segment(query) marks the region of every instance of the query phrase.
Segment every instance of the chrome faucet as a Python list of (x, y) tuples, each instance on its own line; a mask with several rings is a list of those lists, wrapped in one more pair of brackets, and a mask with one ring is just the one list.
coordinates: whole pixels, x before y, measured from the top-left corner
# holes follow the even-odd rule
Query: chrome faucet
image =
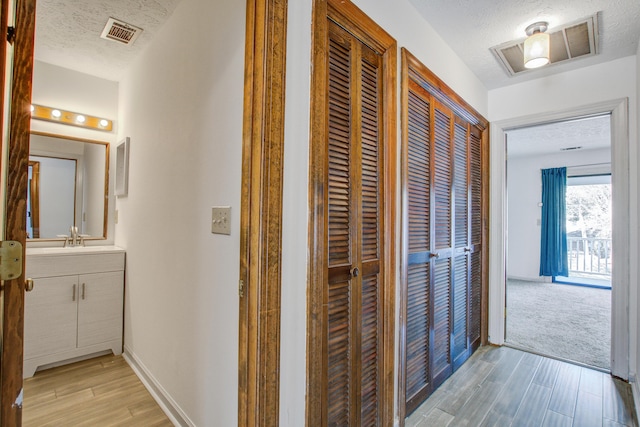
[(78, 245), (78, 230), (77, 226), (71, 226), (70, 229), (70, 234), (71, 246), (74, 247)]
[(80, 245), (84, 246), (84, 239), (85, 235), (81, 234), (78, 234), (78, 228), (75, 226), (71, 226), (69, 230), (69, 235), (58, 235), (56, 236), (65, 239), (62, 247), (74, 247)]

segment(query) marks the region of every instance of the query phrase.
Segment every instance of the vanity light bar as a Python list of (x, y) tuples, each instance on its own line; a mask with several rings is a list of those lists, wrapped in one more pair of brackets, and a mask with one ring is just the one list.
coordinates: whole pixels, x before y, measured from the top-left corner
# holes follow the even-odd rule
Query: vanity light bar
[(113, 123), (111, 120), (82, 114), (44, 106), (33, 104), (31, 106), (31, 114), (32, 118), (42, 120), (92, 129), (103, 131), (112, 131), (113, 127)]

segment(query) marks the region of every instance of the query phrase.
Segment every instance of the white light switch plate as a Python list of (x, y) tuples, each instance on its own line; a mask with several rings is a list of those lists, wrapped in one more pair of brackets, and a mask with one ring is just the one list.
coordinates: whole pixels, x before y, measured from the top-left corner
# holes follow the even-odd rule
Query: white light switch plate
[(230, 220), (231, 207), (225, 206), (227, 207), (212, 207), (212, 215), (211, 232), (216, 234), (220, 234), (231, 235)]

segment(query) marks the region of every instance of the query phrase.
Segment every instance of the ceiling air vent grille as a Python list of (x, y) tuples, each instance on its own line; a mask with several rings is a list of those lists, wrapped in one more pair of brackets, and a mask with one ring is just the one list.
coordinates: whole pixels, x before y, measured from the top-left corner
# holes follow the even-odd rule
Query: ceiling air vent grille
[(142, 29), (110, 17), (101, 35), (101, 38), (118, 42), (129, 45), (134, 42), (143, 30)]
[[(550, 61), (551, 65), (567, 61), (594, 55), (598, 53), (598, 13), (585, 19), (548, 31), (550, 38)], [(510, 76), (513, 76), (526, 71), (533, 71), (524, 67), (523, 43), (525, 39), (521, 39), (492, 47), (491, 50)]]

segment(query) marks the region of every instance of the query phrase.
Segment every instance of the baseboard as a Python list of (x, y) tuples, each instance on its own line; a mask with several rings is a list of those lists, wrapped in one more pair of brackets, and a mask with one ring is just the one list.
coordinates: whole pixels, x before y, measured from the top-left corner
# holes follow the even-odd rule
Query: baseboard
[(508, 275), (507, 280), (511, 279), (514, 280), (527, 281), (532, 282), (536, 282), (551, 283), (552, 281), (550, 277), (545, 276), (527, 277), (519, 276)]
[(186, 427), (195, 427), (195, 425), (178, 405), (171, 397), (168, 392), (164, 389), (144, 365), (129, 348), (125, 344), (124, 349), (123, 357), (131, 367), (135, 373), (170, 420), (175, 426)]
[(636, 414), (640, 414), (640, 386), (638, 382), (638, 378), (634, 375), (630, 375), (630, 383), (631, 383), (633, 399), (635, 408)]

